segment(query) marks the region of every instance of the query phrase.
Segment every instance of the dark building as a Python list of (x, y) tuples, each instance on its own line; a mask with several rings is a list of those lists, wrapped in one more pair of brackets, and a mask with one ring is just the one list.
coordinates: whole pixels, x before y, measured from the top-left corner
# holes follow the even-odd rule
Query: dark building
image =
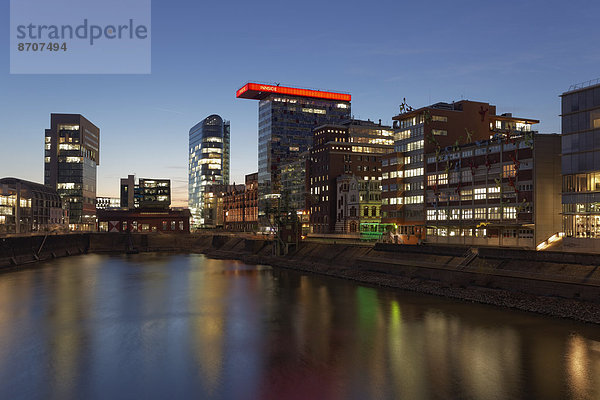
[(437, 154), (433, 153), (426, 154), (426, 196), (427, 242), (451, 244), (520, 247), (533, 249), (561, 230), (560, 201), (560, 136), (539, 134), (532, 132), (519, 132), (509, 136), (498, 133), (493, 139), (457, 146)]
[(254, 173), (245, 176), (245, 184), (242, 190), (237, 189), (225, 193), (223, 201), (224, 221), (225, 230), (249, 232), (254, 232), (258, 230), (258, 173)]
[(99, 128), (79, 114), (51, 114), (51, 127), (45, 131), (45, 169), (44, 183), (58, 192), (69, 214), (69, 226), (71, 230), (95, 230), (96, 222), (96, 170), (99, 163)]
[(248, 83), (236, 92), (236, 97), (259, 100), (258, 184), (259, 188), (259, 219), (264, 215), (267, 207), (272, 206), (266, 201), (278, 199), (281, 194), (281, 184), (280, 177), (282, 164), (296, 160), (300, 154), (309, 150), (312, 145), (312, 131), (315, 127), (326, 124), (338, 124), (342, 121), (349, 119), (351, 115), (350, 94), (296, 88), (255, 83)]
[(574, 85), (566, 92), (561, 95), (562, 108), (561, 112), (562, 126), (562, 200), (563, 228), (565, 235), (563, 246), (567, 249), (574, 249), (580, 251), (600, 251), (600, 79)]
[(98, 210), (98, 231), (103, 232), (157, 232), (186, 233), (190, 233), (190, 219), (191, 215), (188, 209), (180, 210), (158, 209), (139, 209), (110, 209)]
[[(356, 188), (358, 196), (358, 191), (374, 193), (371, 189), (380, 190), (381, 180), (381, 159), (383, 155), (393, 151), (393, 134), (391, 128), (368, 121), (353, 120), (337, 125), (325, 125), (318, 127), (314, 130), (313, 146), (310, 152), (310, 157), (307, 169), (307, 177), (310, 195), (309, 199), (310, 215), (310, 234), (333, 233), (343, 231), (345, 226), (352, 226), (344, 223), (344, 216), (339, 214), (338, 205), (338, 177), (344, 175), (355, 176), (360, 185), (360, 190)], [(380, 217), (380, 198), (374, 199), (377, 203), (374, 212), (376, 217)], [(369, 217), (373, 210), (369, 208)], [(376, 187), (371, 187), (374, 181)]]
[(166, 179), (156, 179), (140, 178), (138, 184), (135, 184), (135, 175), (128, 175), (128, 178), (122, 178), (120, 191), (121, 195), (120, 200), (121, 207), (131, 209), (137, 208), (144, 209), (169, 209), (171, 202), (171, 189), (170, 180)]
[(438, 103), (417, 109), (411, 109), (393, 117), (395, 132), (394, 152), (385, 156), (382, 160), (383, 177), (382, 188), (382, 222), (395, 225), (393, 232), (394, 240), (404, 243), (415, 244), (426, 239), (425, 189), (426, 181), (425, 169), (426, 165), (425, 154), (433, 154), (438, 156), (441, 152), (461, 145), (488, 139), (498, 133), (508, 135), (531, 131), (531, 125), (540, 121), (521, 118), (513, 118), (511, 114), (496, 115), (496, 107), (487, 103), (464, 100), (459, 102), (447, 103)]
[(0, 233), (22, 233), (64, 231), (68, 229), (66, 212), (62, 207), (62, 201), (56, 190), (44, 185), (15, 178), (1, 178), (0, 183)]
[(192, 213), (192, 224), (195, 229), (206, 224), (202, 216), (204, 205), (204, 194), (208, 185), (228, 185), (230, 178), (230, 122), (217, 115), (213, 114), (203, 120), (189, 130), (189, 162), (188, 205)]

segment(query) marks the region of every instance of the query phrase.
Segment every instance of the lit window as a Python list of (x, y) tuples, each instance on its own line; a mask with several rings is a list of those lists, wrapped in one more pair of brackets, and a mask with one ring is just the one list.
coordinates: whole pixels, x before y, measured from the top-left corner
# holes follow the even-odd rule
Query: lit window
[(440, 136), (447, 136), (447, 132), (446, 130), (432, 129), (431, 131), (433, 135)]
[(515, 165), (513, 164), (506, 164), (504, 165), (503, 166), (503, 178), (515, 177), (516, 175)]

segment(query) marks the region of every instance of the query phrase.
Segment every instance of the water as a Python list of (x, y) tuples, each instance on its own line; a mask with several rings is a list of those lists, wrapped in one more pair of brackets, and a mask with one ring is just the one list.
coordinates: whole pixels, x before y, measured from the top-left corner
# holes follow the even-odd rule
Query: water
[(0, 274), (0, 399), (430, 399), (500, 399), (523, 398), (556, 399), (600, 399), (600, 327), (423, 295), (372, 288), (345, 281), (229, 261), (207, 259), (199, 255), (161, 255), (143, 254), (130, 256), (87, 255), (56, 260), (30, 269)]

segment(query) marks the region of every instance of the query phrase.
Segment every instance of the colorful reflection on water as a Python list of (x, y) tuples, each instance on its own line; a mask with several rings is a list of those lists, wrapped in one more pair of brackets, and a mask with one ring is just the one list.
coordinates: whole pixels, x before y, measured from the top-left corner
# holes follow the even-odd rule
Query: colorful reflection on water
[(168, 255), (146, 254), (124, 257), (90, 255), (57, 260), (28, 269), (0, 274), (0, 399), (208, 398), (213, 399), (494, 399), (595, 399), (600, 398), (600, 331), (598, 327), (446, 299), (361, 286), (351, 282), (232, 261), (212, 260), (199, 255)]

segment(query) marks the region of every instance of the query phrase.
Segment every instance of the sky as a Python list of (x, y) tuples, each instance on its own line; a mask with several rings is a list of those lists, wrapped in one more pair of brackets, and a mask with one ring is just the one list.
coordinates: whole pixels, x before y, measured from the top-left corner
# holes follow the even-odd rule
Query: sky
[(600, 52), (598, 48), (600, 3), (596, 1), (381, 1), (192, 1), (152, 1), (152, 74), (141, 75), (9, 75), (9, 0), (0, 0), (0, 31), (4, 36), (0, 43), (0, 177), (13, 176), (43, 183), (43, 152), (44, 130), (50, 127), (50, 113), (81, 113), (100, 128), (101, 144), (97, 196), (119, 196), (119, 178), (132, 174), (150, 178), (170, 178), (173, 184), (173, 206), (187, 205), (188, 132), (191, 127), (213, 112), (231, 121), (231, 182), (243, 182), (244, 175), (257, 171), (258, 101), (235, 98), (235, 91), (250, 81), (351, 92), (354, 117), (390, 123), (403, 100), (415, 108), (441, 101), (472, 100), (496, 104), (498, 113), (511, 112), (515, 116), (540, 119), (537, 130), (544, 133), (560, 133), (560, 96), (570, 85), (600, 77)]

